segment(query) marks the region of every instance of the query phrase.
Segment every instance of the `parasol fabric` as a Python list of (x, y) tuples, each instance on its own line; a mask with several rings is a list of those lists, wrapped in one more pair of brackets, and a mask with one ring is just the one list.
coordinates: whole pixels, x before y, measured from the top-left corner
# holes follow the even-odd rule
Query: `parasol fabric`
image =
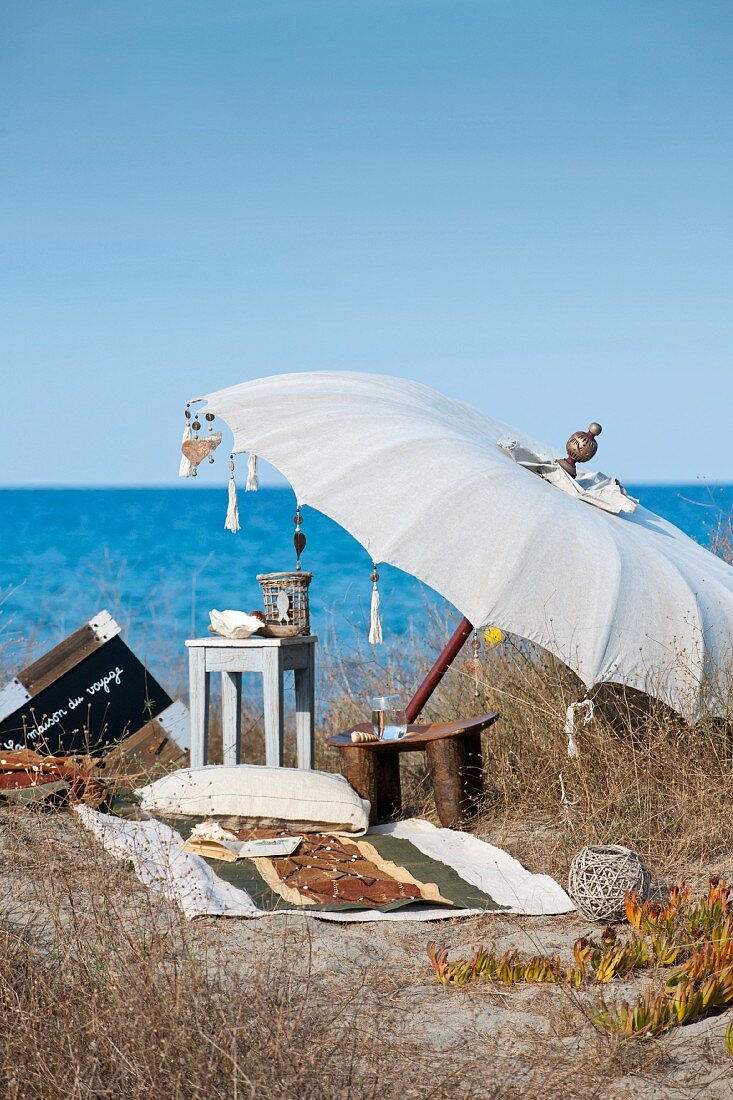
[(733, 569), (669, 523), (641, 506), (614, 514), (563, 491), (515, 460), (517, 448), (548, 464), (562, 452), (416, 382), (382, 376), (334, 371), (266, 377), (222, 390), (199, 400), (233, 431), (234, 451), (260, 455), (285, 475), (301, 503), (315, 507), (347, 529), (376, 562), (388, 562), (435, 588), (477, 627), (489, 623), (541, 645), (573, 669), (588, 688), (603, 682), (621, 683), (656, 696), (690, 720), (725, 710), (729, 684), (719, 682), (720, 673), (733, 667)]

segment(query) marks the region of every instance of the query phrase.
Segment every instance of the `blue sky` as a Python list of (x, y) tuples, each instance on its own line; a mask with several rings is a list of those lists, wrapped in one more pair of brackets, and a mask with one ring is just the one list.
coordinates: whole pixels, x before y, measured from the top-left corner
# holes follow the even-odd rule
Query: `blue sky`
[(175, 482), (183, 405), (188, 397), (263, 374), (310, 369), (367, 370), (415, 377), (551, 442), (596, 418), (605, 424), (599, 466), (629, 480), (733, 480), (729, 435), (733, 382), (732, 237), (733, 6), (727, 1), (523, 0), (260, 0), (84, 2), (19, 0), (3, 5), (0, 32), (3, 420), (18, 444), (5, 448), (4, 484), (162, 484)]

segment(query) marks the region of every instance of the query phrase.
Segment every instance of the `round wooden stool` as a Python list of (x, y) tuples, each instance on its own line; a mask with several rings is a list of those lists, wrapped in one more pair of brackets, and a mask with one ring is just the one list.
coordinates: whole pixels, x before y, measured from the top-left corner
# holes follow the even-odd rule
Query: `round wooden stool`
[(402, 808), (399, 759), (402, 752), (424, 751), (431, 778), (438, 817), (444, 827), (455, 828), (474, 813), (483, 788), (483, 767), (481, 743), (481, 732), (500, 718), (497, 712), (446, 724), (409, 725), (406, 736), (400, 740), (353, 743), (350, 736), (353, 730), (371, 731), (370, 724), (355, 726), (328, 739), (327, 743), (339, 749), (341, 772), (355, 790), (371, 804), (370, 825), (400, 818)]

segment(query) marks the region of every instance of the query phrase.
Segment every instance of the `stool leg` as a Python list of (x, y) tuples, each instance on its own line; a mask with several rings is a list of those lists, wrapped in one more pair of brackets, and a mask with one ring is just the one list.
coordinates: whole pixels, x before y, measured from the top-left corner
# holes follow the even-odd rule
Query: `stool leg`
[(314, 647), (311, 643), (308, 647), (308, 662), (305, 668), (295, 670), (296, 731), (297, 753), (297, 768), (310, 769), (314, 767)]
[(191, 767), (200, 767), (206, 764), (208, 757), (209, 712), (209, 684), (210, 674), (206, 672), (206, 660), (205, 649), (193, 647), (189, 649), (190, 759)]
[(463, 808), (463, 796), (462, 785), (464, 754), (462, 741), (454, 736), (428, 742), (426, 749), (426, 755), (432, 781), (437, 813), (442, 826), (448, 828), (455, 828), (460, 826)]
[(341, 773), (361, 797), (369, 801), (370, 805), (369, 825), (378, 824), (377, 799), (378, 801), (376, 754), (357, 746), (339, 747), (340, 767)]
[(224, 765), (236, 765), (240, 763), (241, 719), (241, 673), (221, 672), (221, 681), (223, 761)]
[(268, 766), (283, 767), (284, 729), (283, 698), (283, 671), (280, 647), (267, 647), (262, 650), (263, 668), (264, 721), (266, 762)]
[(375, 758), (377, 777), (377, 815), (380, 823), (400, 819), (402, 810), (402, 805), (400, 771), (399, 761), (400, 753), (387, 751), (379, 751), (371, 753)]

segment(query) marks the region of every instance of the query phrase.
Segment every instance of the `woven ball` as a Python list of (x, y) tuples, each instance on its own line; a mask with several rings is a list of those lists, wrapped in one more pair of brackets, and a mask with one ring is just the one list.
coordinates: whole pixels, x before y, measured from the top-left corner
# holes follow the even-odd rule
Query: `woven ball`
[(625, 912), (624, 901), (626, 892), (635, 889), (640, 899), (647, 896), (650, 883), (650, 872), (639, 857), (626, 847), (614, 845), (604, 846), (586, 846), (573, 858), (568, 879), (568, 892), (580, 913), (591, 921), (616, 921), (624, 918)]

